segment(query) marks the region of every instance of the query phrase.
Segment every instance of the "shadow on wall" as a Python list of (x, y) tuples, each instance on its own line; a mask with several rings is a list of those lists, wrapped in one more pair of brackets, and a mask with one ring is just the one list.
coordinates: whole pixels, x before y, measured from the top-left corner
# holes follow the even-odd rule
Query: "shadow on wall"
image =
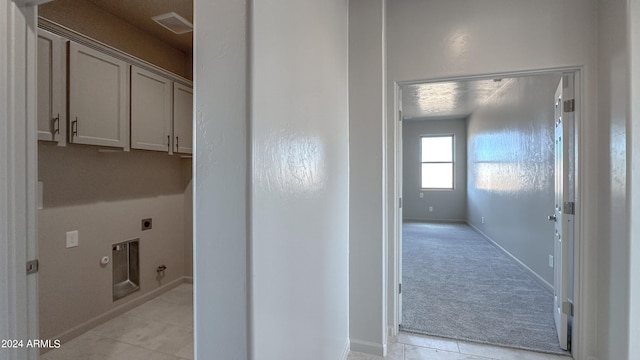
[(114, 152), (98, 152), (98, 148), (91, 146), (73, 146), (59, 147), (54, 144), (39, 142), (38, 180), (43, 182), (43, 208), (50, 208), (94, 203), (102, 201), (113, 201), (153, 197), (161, 195), (183, 194), (191, 180), (191, 160), (159, 152), (133, 150), (129, 152), (118, 151)]

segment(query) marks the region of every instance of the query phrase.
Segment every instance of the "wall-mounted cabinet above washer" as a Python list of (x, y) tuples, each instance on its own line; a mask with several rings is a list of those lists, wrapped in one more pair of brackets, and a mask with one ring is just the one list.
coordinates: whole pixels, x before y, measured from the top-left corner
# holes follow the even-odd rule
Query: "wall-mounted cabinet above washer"
[(174, 145), (174, 152), (181, 153), (191, 154), (193, 145), (192, 146), (193, 110), (193, 92), (192, 88), (178, 83), (174, 83), (173, 102), (174, 109), (173, 113)]
[(172, 96), (172, 81), (166, 78), (133, 65), (131, 71), (131, 148), (138, 149), (172, 152), (171, 140), (173, 135), (171, 130), (173, 101)]
[(66, 45), (68, 41), (64, 38), (39, 28), (38, 33), (38, 56), (37, 65), (38, 87), (38, 110), (37, 114), (38, 120), (38, 140), (54, 141), (63, 147), (66, 143), (67, 128), (66, 95)]
[(88, 47), (70, 41), (69, 52), (69, 111), (70, 143), (117, 147), (129, 150), (129, 63)]
[(62, 146), (68, 143), (103, 146), (121, 148), (128, 152), (129, 148), (185, 154), (192, 154), (193, 93), (190, 81), (74, 32), (49, 24), (45, 30), (38, 28), (38, 140), (55, 141)]

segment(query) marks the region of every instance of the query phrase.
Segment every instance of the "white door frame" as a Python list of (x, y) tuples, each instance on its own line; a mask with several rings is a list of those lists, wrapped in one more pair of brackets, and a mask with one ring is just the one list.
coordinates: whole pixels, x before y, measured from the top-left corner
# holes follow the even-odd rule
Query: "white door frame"
[[(581, 65), (574, 67), (564, 67), (516, 72), (511, 72), (408, 81), (394, 82), (394, 118), (389, 120), (394, 122), (394, 156), (399, 153), (398, 149), (402, 147), (402, 139), (398, 139), (402, 124), (398, 119), (399, 103), (398, 94), (401, 85), (455, 81), (461, 81), (528, 76), (553, 73), (575, 73), (575, 154), (576, 158), (575, 203), (574, 264), (573, 268), (574, 280), (574, 317), (572, 329), (572, 355), (577, 358), (587, 352), (589, 339), (585, 338), (589, 333), (587, 319), (596, 313), (595, 299), (585, 294), (591, 293), (597, 278), (596, 267), (589, 255), (589, 251), (591, 239), (588, 235), (587, 228), (588, 219), (584, 218), (586, 203), (591, 203), (587, 190), (585, 173), (586, 151), (587, 145), (581, 143), (587, 138), (586, 134), (588, 125), (584, 121), (582, 114), (585, 108), (582, 98), (584, 82), (584, 69)], [(389, 257), (389, 271), (394, 272), (389, 276), (395, 282), (387, 288), (394, 293), (387, 296), (393, 303), (394, 314), (389, 321), (392, 336), (397, 336), (401, 319), (399, 298), (396, 291), (401, 281), (401, 254), (397, 253), (401, 247), (402, 221), (398, 207), (394, 207), (394, 213), (392, 227), (394, 236), (390, 240), (389, 249), (393, 252)], [(393, 203), (402, 196), (402, 174), (398, 174), (397, 169), (402, 168), (397, 166), (392, 170), (393, 188), (393, 193), (388, 195), (388, 201)]]
[(0, 234), (0, 287), (2, 291), (0, 297), (0, 340), (22, 340), (23, 344), (14, 348), (0, 350), (3, 359), (38, 359), (39, 349), (26, 347), (28, 339), (38, 339), (38, 318), (37, 275), (26, 275), (26, 260), (36, 258), (37, 242), (36, 206), (37, 174), (37, 78), (36, 56), (37, 46), (37, 7), (9, 0), (0, 0), (0, 49), (0, 147)]
[(394, 239), (391, 239), (392, 243), (391, 251), (394, 253), (395, 259), (388, 267), (391, 269), (393, 282), (389, 288), (392, 292), (390, 297), (393, 305), (391, 312), (392, 316), (390, 321), (392, 324), (391, 336), (397, 336), (402, 319), (402, 295), (401, 291), (402, 275), (402, 239), (403, 207), (402, 203), (405, 199), (399, 201), (395, 199), (402, 199), (403, 195), (403, 130), (402, 126), (403, 122), (402, 92), (400, 88), (400, 84), (396, 83), (394, 87), (394, 135), (396, 140), (394, 150), (395, 161), (394, 164), (394, 180), (395, 198), (393, 200), (396, 204), (393, 216), (394, 221), (393, 228)]

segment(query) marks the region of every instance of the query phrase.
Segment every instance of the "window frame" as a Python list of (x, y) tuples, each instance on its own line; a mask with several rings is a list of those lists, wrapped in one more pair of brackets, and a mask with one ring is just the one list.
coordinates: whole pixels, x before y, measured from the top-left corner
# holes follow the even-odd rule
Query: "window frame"
[[(456, 187), (456, 172), (455, 168), (456, 160), (455, 144), (456, 144), (455, 134), (451, 133), (445, 133), (441, 134), (425, 134), (420, 136), (420, 148), (419, 157), (420, 161), (419, 182), (419, 187), (421, 191), (454, 191)], [(451, 164), (452, 171), (451, 180), (451, 187), (441, 188), (437, 188), (423, 187), (423, 176), (422, 172), (423, 164)], [(423, 141), (424, 138), (451, 138), (451, 161), (423, 161), (422, 155)]]

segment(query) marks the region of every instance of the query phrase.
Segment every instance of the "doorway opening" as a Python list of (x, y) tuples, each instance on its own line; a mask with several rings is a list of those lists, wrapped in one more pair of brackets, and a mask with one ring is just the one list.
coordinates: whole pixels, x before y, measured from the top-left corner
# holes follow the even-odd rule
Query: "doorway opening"
[(138, 357), (193, 357), (192, 162), (192, 33), (175, 34), (154, 22), (151, 17), (165, 13), (180, 14), (180, 18), (193, 19), (193, 2), (155, 2), (150, 5), (119, 3), (95, 0), (67, 1), (62, 0), (39, 5), (37, 35), (38, 115), (37, 172), (41, 200), (37, 215), (38, 279), (39, 337), (45, 339), (57, 339), (63, 344), (60, 348), (45, 349), (45, 359), (96, 358), (121, 358), (132, 352)]
[[(395, 297), (394, 329), (511, 347), (566, 354), (571, 346), (571, 326), (573, 319), (574, 287), (574, 240), (578, 240), (576, 223), (579, 217), (574, 208), (577, 180), (577, 145), (574, 121), (577, 122), (579, 69), (559, 69), (554, 71), (397, 83), (396, 159), (395, 190), (402, 203), (394, 217), (395, 239), (391, 258), (395, 284), (402, 289)], [(559, 119), (554, 112), (558, 102), (554, 94), (560, 82), (566, 96), (559, 104), (566, 136), (564, 176), (557, 167), (555, 129)], [(435, 151), (436, 155), (425, 153), (424, 138), (453, 137), (450, 159), (448, 149)], [(444, 188), (424, 187), (426, 177), (442, 178), (442, 170), (453, 179), (453, 185)], [(557, 210), (566, 214), (561, 222), (567, 225), (559, 242), (555, 218)], [(526, 326), (544, 328), (537, 345), (531, 343), (535, 331), (526, 332)], [(533, 295), (539, 297), (538, 309), (523, 309)], [(564, 179), (564, 197), (557, 201), (558, 179)], [(507, 332), (492, 334), (482, 327), (488, 324)], [(472, 250), (466, 240), (477, 239), (481, 249)], [(554, 322), (554, 313), (564, 314), (564, 325)], [(499, 264), (510, 268), (510, 275), (500, 275)], [(495, 255), (496, 259), (482, 258), (482, 248)], [(546, 322), (528, 324), (527, 316), (537, 319), (545, 318)], [(540, 309), (547, 309), (542, 317), (533, 315)], [(456, 239), (451, 233), (466, 233)], [(416, 256), (422, 250), (428, 257)], [(478, 277), (460, 280), (470, 274)], [(520, 343), (514, 334), (521, 334)]]

